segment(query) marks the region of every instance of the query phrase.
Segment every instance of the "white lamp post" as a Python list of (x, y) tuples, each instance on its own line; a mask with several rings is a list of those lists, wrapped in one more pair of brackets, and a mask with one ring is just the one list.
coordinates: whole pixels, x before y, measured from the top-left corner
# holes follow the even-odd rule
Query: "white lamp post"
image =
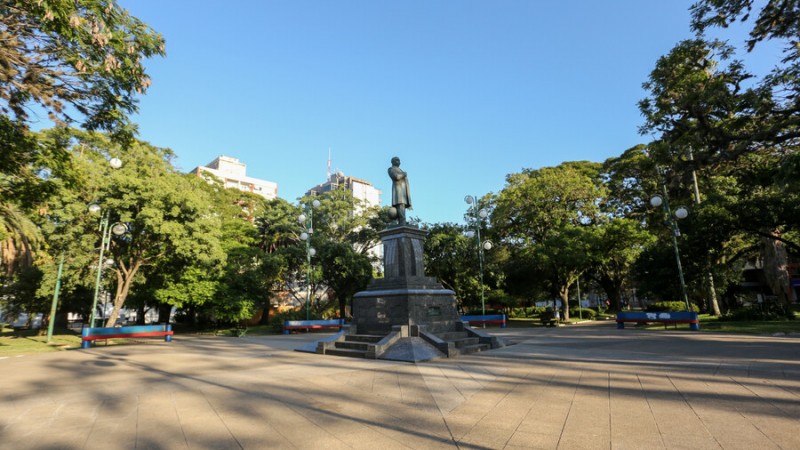
[[(126, 233), (128, 229), (126, 225), (122, 223), (114, 223), (109, 228), (109, 220), (110, 210), (106, 209), (102, 214), (99, 228), (101, 231), (101, 244), (99, 254), (95, 287), (92, 308), (89, 321), (90, 327), (94, 327), (95, 318), (103, 266), (104, 258), (103, 260), (104, 251), (108, 249), (110, 245), (111, 235), (120, 236)], [(110, 166), (115, 169), (119, 169), (122, 165), (122, 161), (116, 157), (108, 161)], [(102, 207), (98, 204), (94, 203), (89, 205), (88, 209), (91, 213), (96, 214), (102, 212)]]
[(479, 259), (479, 269), (481, 297), (482, 315), (486, 316), (484, 285), (484, 251), (492, 250), (493, 244), (490, 240), (481, 241), (480, 231), (483, 220), (488, 217), (488, 211), (484, 208), (478, 209), (477, 200), (475, 196), (467, 195), (463, 200), (470, 206), (468, 212), (471, 224), (474, 225), (475, 230), (469, 230), (464, 234), (470, 239), (476, 236), (476, 241)]
[(305, 211), (309, 214), (302, 213), (297, 217), (298, 222), (303, 228), (304, 231), (300, 233), (299, 237), (301, 241), (304, 241), (306, 245), (307, 267), (307, 287), (306, 306), (307, 320), (310, 320), (311, 281), (311, 258), (316, 255), (316, 251), (312, 246), (311, 248), (310, 238), (313, 233), (313, 209), (320, 206), (320, 201), (315, 199), (310, 204), (305, 206)]
[(688, 210), (682, 206), (677, 209), (673, 213), (669, 205), (666, 186), (662, 184), (662, 190), (663, 196), (655, 195), (650, 199), (650, 205), (656, 208), (662, 206), (667, 220), (672, 230), (672, 239), (679, 276), (681, 291), (687, 310), (691, 311), (688, 299), (684, 276), (681, 261), (677, 238), (681, 234), (676, 219), (685, 219), (688, 215)]

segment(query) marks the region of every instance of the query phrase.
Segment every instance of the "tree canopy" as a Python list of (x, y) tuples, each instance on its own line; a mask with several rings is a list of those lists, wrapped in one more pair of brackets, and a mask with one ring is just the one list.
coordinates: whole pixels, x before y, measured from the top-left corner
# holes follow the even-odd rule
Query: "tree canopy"
[(89, 130), (108, 130), (118, 137), (130, 138), (132, 129), (126, 115), (136, 111), (136, 95), (142, 93), (152, 84), (144, 69), (143, 59), (164, 54), (164, 38), (111, 0), (81, 0), (71, 1), (49, 0), (32, 1), (24, 0), (3, 0), (0, 4), (1, 29), (0, 34), (0, 114), (11, 115), (22, 122), (28, 119), (30, 105), (35, 104), (42, 108), (54, 122), (70, 124), (81, 118), (83, 127)]

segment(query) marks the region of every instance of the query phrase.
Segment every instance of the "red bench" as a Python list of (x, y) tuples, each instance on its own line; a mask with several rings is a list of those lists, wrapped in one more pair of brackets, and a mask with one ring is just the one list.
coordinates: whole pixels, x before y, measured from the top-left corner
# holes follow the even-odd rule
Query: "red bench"
[(699, 321), (698, 314), (694, 312), (618, 312), (616, 320), (618, 329), (624, 329), (624, 323), (629, 322), (638, 323), (665, 323), (665, 329), (667, 324), (688, 323), (691, 331), (699, 331)]
[(289, 334), (291, 330), (306, 329), (312, 329), (335, 328), (339, 330), (344, 326), (344, 319), (333, 319), (329, 320), (290, 320), (284, 321), (283, 334)]
[(146, 325), (142, 326), (112, 327), (90, 328), (83, 328), (82, 333), (82, 349), (90, 348), (93, 341), (101, 339), (124, 338), (155, 337), (165, 337), (165, 342), (171, 342), (173, 333), (170, 325)]

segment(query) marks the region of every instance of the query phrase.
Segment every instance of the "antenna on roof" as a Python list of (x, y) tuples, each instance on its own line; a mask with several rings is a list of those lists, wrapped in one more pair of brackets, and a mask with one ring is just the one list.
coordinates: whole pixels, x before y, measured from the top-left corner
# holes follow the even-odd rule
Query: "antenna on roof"
[(327, 163), (327, 180), (330, 180), (331, 172), (331, 149), (329, 146), (329, 155)]

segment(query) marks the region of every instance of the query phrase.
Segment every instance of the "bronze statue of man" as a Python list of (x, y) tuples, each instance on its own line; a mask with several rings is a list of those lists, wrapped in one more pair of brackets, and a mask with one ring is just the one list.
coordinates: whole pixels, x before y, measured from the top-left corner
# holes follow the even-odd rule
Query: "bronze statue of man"
[(388, 170), (388, 173), (393, 182), (392, 187), (392, 206), (395, 207), (397, 214), (397, 221), (398, 225), (406, 225), (405, 208), (412, 209), (409, 185), (406, 172), (400, 169), (400, 159), (394, 156), (391, 161), (392, 165)]

